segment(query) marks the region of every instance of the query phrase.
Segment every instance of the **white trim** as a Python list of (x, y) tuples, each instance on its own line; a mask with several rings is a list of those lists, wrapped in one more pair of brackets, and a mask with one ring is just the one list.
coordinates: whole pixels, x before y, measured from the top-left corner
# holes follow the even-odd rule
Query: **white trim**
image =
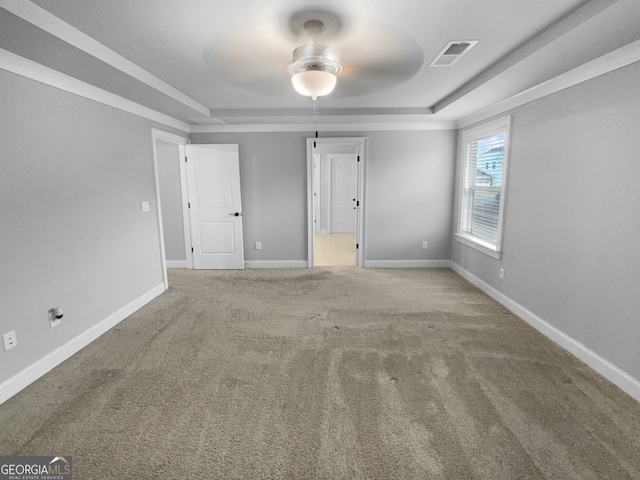
[(16, 394), (85, 347), (132, 314), (157, 297), (165, 291), (164, 284), (159, 284), (138, 298), (129, 303), (98, 323), (83, 332), (63, 345), (33, 363), (12, 377), (0, 384), (0, 405)]
[(187, 264), (186, 260), (176, 260), (172, 261), (168, 260), (166, 262), (166, 268), (171, 269), (185, 269), (187, 268)]
[(359, 246), (356, 250), (356, 255), (357, 265), (362, 268), (366, 267), (365, 253), (366, 243), (365, 229), (366, 225), (365, 219), (367, 202), (366, 191), (366, 172), (368, 153), (368, 138), (364, 137), (356, 148), (359, 161), (357, 165), (357, 173), (358, 177), (357, 182), (357, 195), (356, 197), (360, 204), (357, 208), (356, 242)]
[(459, 120), (456, 123), (457, 128), (463, 128), (486, 119), (555, 93), (634, 63), (640, 61), (640, 39), (633, 42), (557, 76), (521, 92), (495, 104)]
[[(444, 130), (455, 130), (457, 127), (455, 122), (404, 122), (402, 123), (337, 123), (325, 124), (319, 123), (317, 126), (320, 132), (358, 132), (381, 131), (421, 131)], [(191, 125), (188, 133), (248, 133), (271, 132), (313, 132), (317, 128), (311, 123), (301, 123), (297, 124), (254, 124), (200, 125)]]
[[(331, 224), (331, 184), (332, 164), (330, 155), (325, 154), (324, 182), (322, 182), (316, 186), (319, 191), (324, 187), (326, 194), (326, 202), (324, 206), (326, 209), (326, 234), (329, 235), (332, 233)], [(318, 199), (322, 200), (322, 196), (318, 194), (318, 197), (314, 198), (314, 203), (318, 203)], [(314, 223), (318, 220), (314, 218)], [(322, 204), (319, 210), (322, 210)], [(314, 248), (314, 255), (315, 253), (315, 246)], [(314, 259), (314, 266), (315, 264), (315, 257)]]
[(481, 239), (476, 239), (470, 236), (458, 233), (454, 233), (454, 236), (457, 241), (461, 243), (477, 250), (496, 259), (501, 259), (501, 253), (488, 244), (485, 245)]
[(29, 1), (19, 0), (0, 0), (0, 6), (26, 21), (109, 65), (199, 113), (210, 116), (210, 109), (119, 54), (37, 5)]
[(321, 233), (320, 224), (320, 219), (321, 205), (317, 200), (320, 196), (319, 186), (321, 175), (320, 169), (321, 161), (321, 154), (313, 154), (312, 160), (313, 168), (313, 176), (314, 174), (313, 184), (314, 192), (313, 190), (314, 200), (314, 214), (313, 218), (314, 226), (314, 235)]
[[(193, 258), (191, 229), (189, 205), (188, 192), (188, 186), (186, 166), (186, 160), (184, 163), (181, 159), (186, 159), (186, 150), (185, 145), (178, 145), (180, 159), (179, 163), (180, 167), (181, 192), (182, 198), (182, 209), (183, 225), (186, 267), (188, 269), (193, 269)], [(190, 145), (191, 141), (188, 142)]]
[(245, 268), (250, 269), (265, 269), (272, 268), (276, 269), (307, 268), (309, 263), (305, 260), (277, 261), (263, 261), (260, 260), (256, 261), (244, 261)]
[(366, 268), (450, 268), (451, 264), (451, 260), (367, 260)]
[[(168, 280), (166, 254), (163, 225), (161, 201), (157, 149), (157, 142), (158, 140), (180, 145), (179, 146), (190, 143), (188, 138), (166, 132), (151, 127), (153, 166), (156, 207), (156, 216), (158, 228), (158, 233), (160, 249), (161, 269), (163, 273), (163, 280), (165, 288), (169, 288)], [(181, 163), (181, 157), (175, 159)], [(183, 168), (181, 165), (181, 173)]]
[(179, 120), (97, 87), (42, 65), (3, 49), (0, 49), (0, 68), (10, 72), (53, 87), (103, 104), (176, 129), (187, 133), (190, 125)]
[(640, 402), (640, 381), (636, 379), (565, 333), (550, 324), (532, 312), (516, 302), (454, 262), (451, 262), (451, 268), (457, 273), (488, 295), (511, 311), (545, 336), (588, 365), (609, 381)]

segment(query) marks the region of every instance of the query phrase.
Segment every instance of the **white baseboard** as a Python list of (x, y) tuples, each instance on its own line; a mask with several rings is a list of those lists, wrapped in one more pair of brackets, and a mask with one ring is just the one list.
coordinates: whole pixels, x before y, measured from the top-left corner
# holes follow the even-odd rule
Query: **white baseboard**
[(115, 312), (106, 318), (24, 369), (12, 377), (0, 384), (0, 405), (61, 363), (66, 360), (116, 325), (165, 291), (164, 284), (160, 284), (141, 296)]
[(169, 268), (181, 269), (185, 269), (187, 268), (187, 264), (186, 260), (182, 260), (178, 261), (176, 260), (172, 261), (168, 260), (166, 262), (166, 267)]
[(451, 260), (365, 260), (365, 268), (451, 268)]
[(543, 334), (592, 368), (601, 375), (640, 402), (640, 381), (613, 364), (574, 339), (525, 308), (457, 264), (451, 261), (451, 268), (457, 273)]
[(308, 268), (308, 262), (305, 260), (301, 260), (297, 261), (245, 261), (245, 268), (250, 269), (280, 268)]

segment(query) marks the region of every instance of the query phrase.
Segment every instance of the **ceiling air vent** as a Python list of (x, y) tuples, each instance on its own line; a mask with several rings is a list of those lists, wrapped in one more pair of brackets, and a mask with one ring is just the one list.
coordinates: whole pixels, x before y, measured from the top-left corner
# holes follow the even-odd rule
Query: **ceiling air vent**
[(479, 41), (451, 41), (446, 45), (432, 61), (428, 66), (435, 67), (445, 67), (453, 65), (476, 45)]

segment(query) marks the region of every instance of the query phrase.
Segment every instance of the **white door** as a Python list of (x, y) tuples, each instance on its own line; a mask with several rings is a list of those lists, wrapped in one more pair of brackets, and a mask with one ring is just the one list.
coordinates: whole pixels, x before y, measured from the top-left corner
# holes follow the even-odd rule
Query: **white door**
[(193, 256), (193, 265), (195, 269), (244, 269), (244, 262), (239, 165), (239, 152), (237, 144), (221, 144), (217, 145), (186, 145), (189, 209)]
[(331, 233), (356, 232), (356, 212), (357, 180), (357, 156), (354, 154), (335, 154), (329, 156), (330, 160), (331, 182), (330, 191), (331, 213), (330, 229)]

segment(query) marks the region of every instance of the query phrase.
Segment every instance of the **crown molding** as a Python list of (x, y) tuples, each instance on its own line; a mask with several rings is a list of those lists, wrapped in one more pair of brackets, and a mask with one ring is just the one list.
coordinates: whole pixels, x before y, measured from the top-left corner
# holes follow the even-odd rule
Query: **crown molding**
[(162, 113), (72, 77), (0, 48), (0, 68), (10, 72), (85, 98), (104, 104), (135, 115), (179, 130), (188, 133), (190, 126), (186, 123)]
[(32, 2), (23, 0), (0, 0), (0, 6), (6, 10), (41, 29), (137, 80), (164, 94), (195, 111), (206, 116), (210, 116), (210, 109), (119, 54)]
[(464, 128), (478, 122), (506, 112), (515, 108), (547, 96), (640, 61), (640, 39), (633, 42), (546, 81), (519, 93), (457, 121), (456, 128)]
[(316, 125), (312, 123), (286, 124), (258, 124), (216, 125), (191, 125), (188, 133), (266, 133), (271, 132), (276, 133), (283, 132), (313, 132), (317, 130), (320, 132), (361, 132), (384, 131), (423, 131), (446, 130), (456, 130), (456, 122), (434, 122), (420, 122), (384, 123), (380, 122), (370, 123), (330, 123), (324, 124), (320, 123)]

